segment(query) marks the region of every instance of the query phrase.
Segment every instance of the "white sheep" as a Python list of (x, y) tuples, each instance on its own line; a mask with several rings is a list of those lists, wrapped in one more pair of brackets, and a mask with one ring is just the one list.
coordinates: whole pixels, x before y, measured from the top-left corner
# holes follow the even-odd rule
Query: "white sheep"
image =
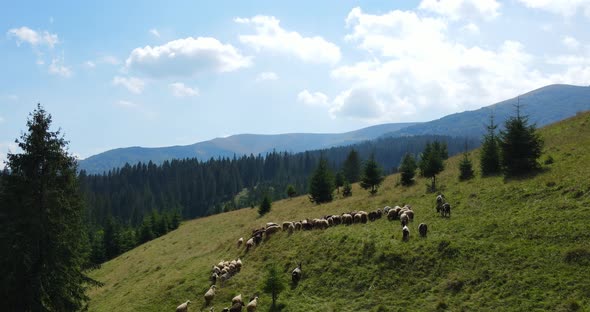
[(409, 240), (410, 232), (408, 227), (404, 225), (403, 229), (402, 227), (403, 239), (404, 241), (408, 241)]
[(243, 304), (243, 302), (242, 295), (240, 294), (238, 295), (233, 298), (232, 299), (232, 305), (236, 303), (238, 303), (238, 302)]
[(243, 237), (240, 237), (238, 240), (237, 244), (237, 248), (240, 248), (244, 241)]
[(181, 304), (176, 308), (176, 312), (187, 312), (188, 310), (188, 306), (191, 302), (192, 301), (188, 300), (187, 301)]
[(292, 272), (292, 282), (296, 284), (297, 283), (298, 283), (301, 278), (302, 274), (302, 264), (300, 261), (298, 265)]
[(205, 301), (206, 306), (208, 306), (214, 298), (215, 296), (215, 292), (216, 286), (214, 285), (212, 285), (209, 289), (204, 295)]
[(248, 252), (254, 245), (254, 238), (250, 238), (246, 243), (246, 252)]
[(405, 227), (408, 223), (409, 219), (408, 215), (405, 212), (400, 215), (400, 221), (402, 226)]
[(255, 312), (257, 308), (257, 302), (258, 296), (254, 296), (256, 297), (250, 301), (246, 307), (247, 311), (248, 312)]

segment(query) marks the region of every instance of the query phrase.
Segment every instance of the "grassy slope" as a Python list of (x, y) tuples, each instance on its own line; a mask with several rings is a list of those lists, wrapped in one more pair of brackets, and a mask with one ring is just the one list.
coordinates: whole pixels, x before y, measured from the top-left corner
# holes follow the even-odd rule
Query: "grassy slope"
[[(223, 259), (227, 260), (242, 256), (244, 269), (218, 291), (214, 304), (218, 312), (239, 292), (246, 296), (259, 292), (265, 266), (274, 262), (283, 270), (286, 282), (297, 260), (303, 260), (304, 277), (297, 288), (288, 287), (278, 298), (287, 311), (428, 311), (446, 308), (452, 311), (550, 311), (590, 310), (590, 130), (590, 113), (585, 113), (541, 130), (546, 143), (545, 152), (556, 160), (544, 172), (527, 179), (504, 181), (501, 177), (477, 178), (467, 182), (457, 182), (459, 157), (450, 159), (439, 179), (444, 192), (453, 206), (452, 219), (441, 219), (434, 211), (434, 195), (425, 193), (425, 180), (421, 179), (411, 188), (394, 187), (399, 175), (388, 176), (377, 195), (372, 197), (355, 185), (352, 197), (319, 206), (311, 204), (305, 196), (273, 203), (272, 213), (258, 219), (255, 209), (246, 209), (186, 222), (178, 230), (141, 246), (105, 264), (91, 275), (107, 285), (91, 291), (91, 311), (172, 311), (181, 302), (192, 299), (191, 311), (200, 311), (211, 266)], [(413, 237), (406, 243), (402, 243), (399, 223), (383, 219), (363, 225), (340, 226), (321, 231), (296, 232), (291, 236), (279, 233), (246, 255), (235, 247), (236, 238), (247, 236), (251, 229), (270, 221), (278, 222), (356, 210), (367, 211), (403, 203), (410, 203), (416, 212), (416, 221), (409, 226)], [(417, 238), (417, 227), (420, 222), (428, 222), (430, 233), (427, 239)], [(268, 295), (260, 295), (259, 311), (267, 311), (271, 301)], [(477, 151), (471, 155), (477, 166)]]

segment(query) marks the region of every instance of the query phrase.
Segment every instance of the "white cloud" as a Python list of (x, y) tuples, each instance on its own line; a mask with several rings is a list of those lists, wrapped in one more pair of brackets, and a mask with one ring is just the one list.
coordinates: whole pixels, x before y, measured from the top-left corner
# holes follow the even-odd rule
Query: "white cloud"
[(96, 63), (95, 63), (92, 61), (88, 61), (84, 63), (84, 66), (90, 69), (92, 69), (96, 67)]
[(155, 78), (172, 77), (186, 77), (212, 70), (220, 72), (231, 72), (251, 65), (251, 59), (242, 55), (236, 48), (229, 44), (223, 44), (214, 38), (208, 37), (200, 37), (196, 38), (188, 37), (188, 38), (171, 41), (163, 45), (153, 47), (149, 46), (134, 49), (126, 61), (126, 67), (130, 70), (147, 74)]
[(157, 118), (158, 114), (155, 112), (135, 102), (130, 101), (126, 100), (120, 100), (116, 102), (115, 101), (115, 105), (132, 112), (136, 115), (138, 114), (148, 120), (153, 120)]
[(191, 88), (185, 85), (184, 83), (176, 82), (177, 83), (172, 83), (168, 86), (171, 88), (172, 92), (175, 97), (183, 97), (198, 96), (199, 92), (198, 88)]
[(160, 38), (161, 36), (158, 30), (154, 28), (153, 28), (149, 30), (150, 34), (151, 34), (157, 38)]
[(256, 30), (256, 34), (252, 35), (244, 35), (238, 36), (241, 42), (250, 46), (258, 51), (265, 50), (292, 55), (306, 62), (313, 63), (325, 63), (334, 65), (340, 61), (341, 57), (340, 47), (326, 40), (319, 36), (309, 37), (305, 37), (294, 31), (288, 31), (280, 26), (280, 20), (272, 16), (263, 16), (259, 15), (251, 18), (235, 18), (234, 22), (253, 26)]
[(49, 66), (49, 73), (56, 75), (57, 75), (68, 78), (72, 75), (72, 72), (70, 68), (64, 65), (64, 63), (63, 56), (61, 59), (57, 58), (54, 58)]
[(570, 36), (565, 36), (562, 41), (562, 42), (568, 49), (572, 49), (573, 50), (577, 49), (580, 45), (579, 41), (574, 38)]
[(257, 75), (256, 81), (267, 81), (278, 80), (279, 78), (277, 74), (273, 72), (262, 72)]
[(373, 91), (373, 90), (366, 88), (352, 88), (354, 89), (347, 90), (343, 92), (335, 98), (333, 105), (330, 109), (330, 113), (334, 118), (339, 117), (344, 117), (363, 120), (375, 120), (379, 116), (387, 112), (384, 103), (378, 100)]
[(486, 19), (492, 19), (498, 16), (499, 14), (500, 3), (495, 0), (422, 0), (419, 6), (420, 9), (433, 12), (440, 15), (447, 17), (453, 20), (466, 19), (474, 17)]
[(469, 33), (474, 34), (478, 34), (480, 33), (480, 29), (479, 28), (476, 24), (472, 23), (470, 23), (460, 28), (463, 30)]
[(306, 89), (298, 93), (297, 97), (298, 101), (310, 106), (328, 106), (329, 104), (329, 100), (328, 96), (323, 93), (319, 92), (310, 92)]
[(463, 44), (455, 37), (448, 37), (448, 20), (442, 18), (425, 17), (410, 11), (393, 11), (380, 15), (366, 14), (359, 8), (354, 8), (345, 20), (351, 31), (345, 38), (350, 42), (357, 43), (359, 48), (369, 52), (370, 59), (335, 68), (331, 73), (332, 78), (348, 85), (333, 101), (329, 110), (334, 118), (345, 117), (375, 122), (408, 121), (430, 120), (453, 112), (479, 108), (556, 81), (560, 77), (541, 74), (534, 66), (539, 59), (528, 53), (522, 43), (514, 41), (505, 41), (497, 48), (485, 48)]
[(586, 16), (590, 17), (590, 0), (517, 0), (526, 6), (530, 8), (539, 9), (547, 11), (555, 14), (559, 14), (563, 16), (569, 17), (575, 15), (578, 11), (583, 12)]
[(52, 48), (59, 42), (58, 35), (56, 34), (52, 34), (47, 31), (36, 31), (29, 28), (25, 26), (22, 27), (10, 29), (7, 34), (12, 37), (15, 37), (17, 41), (17, 45), (19, 45), (23, 42), (27, 42), (33, 46), (37, 46), (46, 45)]
[(141, 94), (145, 86), (145, 82), (142, 80), (138, 78), (134, 77), (125, 77), (115, 76), (113, 79), (112, 83), (117, 86), (118, 85), (123, 86), (129, 90), (131, 92), (137, 94)]
[(111, 55), (105, 55), (101, 57), (97, 60), (100, 63), (114, 65), (118, 65), (122, 62), (116, 57)]
[(0, 123), (3, 123), (5, 119), (1, 116), (0, 117)]

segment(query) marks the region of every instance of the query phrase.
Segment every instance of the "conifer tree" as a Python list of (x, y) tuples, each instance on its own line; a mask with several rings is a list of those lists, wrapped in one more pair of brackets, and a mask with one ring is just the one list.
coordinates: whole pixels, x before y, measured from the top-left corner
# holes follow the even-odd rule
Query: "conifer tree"
[(291, 198), (295, 197), (297, 193), (294, 186), (292, 184), (288, 184), (286, 192), (288, 197)]
[(528, 117), (520, 115), (520, 105), (517, 105), (517, 115), (508, 119), (505, 123), (505, 130), (500, 132), (501, 164), (504, 175), (508, 177), (513, 176), (517, 176), (528, 173), (539, 168), (537, 160), (541, 155), (543, 146), (543, 142), (536, 130), (535, 125), (528, 125)]
[(409, 153), (406, 153), (400, 165), (399, 170), (401, 177), (401, 184), (404, 186), (408, 186), (413, 184), (414, 180), (413, 180), (416, 172), (417, 166), (416, 161), (413, 155)]
[(432, 183), (431, 184), (430, 191), (432, 192), (436, 191), (436, 175), (444, 170), (444, 165), (441, 152), (433, 147), (433, 144), (427, 143), (425, 148), (421, 155), (420, 160), (418, 166), (420, 169), (422, 177), (423, 176), (431, 179)]
[(334, 182), (334, 178), (331, 172), (328, 167), (327, 161), (324, 157), (320, 158), (320, 159), (317, 167), (311, 178), (309, 186), (309, 195), (310, 201), (319, 204), (332, 201), (333, 200)]
[(270, 212), (272, 204), (270, 199), (268, 195), (265, 195), (259, 207), (258, 211), (260, 216), (262, 216), (269, 212)]
[(496, 130), (498, 126), (494, 124), (494, 118), (493, 113), (490, 117), (490, 124), (486, 126), (488, 133), (484, 135), (482, 145), (480, 151), (480, 167), (482, 176), (487, 176), (500, 173), (501, 169), (500, 158), (500, 153), (498, 139), (495, 134), (495, 130)]
[(1, 208), (0, 221), (0, 273), (2, 277), (1, 294), (3, 311), (76, 311), (84, 309), (89, 299), (85, 292), (88, 286), (99, 284), (85, 275), (82, 269), (86, 262), (88, 254), (87, 239), (82, 221), (84, 203), (80, 193), (76, 172), (76, 159), (67, 152), (67, 142), (59, 131), (50, 131), (52, 118), (39, 103), (27, 122), (28, 131), (16, 142), (23, 152), (19, 154), (8, 154), (7, 167), (10, 171), (2, 180), (3, 185), (0, 197)]
[(276, 301), (279, 295), (285, 288), (285, 282), (282, 278), (279, 269), (273, 264), (267, 269), (267, 273), (262, 286), (263, 291), (271, 295), (272, 302), (271, 311), (273, 311), (276, 307)]
[(361, 174), (361, 162), (357, 151), (353, 148), (349, 153), (343, 165), (342, 170), (345, 179), (351, 183), (354, 183), (360, 180)]
[(381, 169), (377, 163), (374, 158), (374, 154), (371, 154), (368, 160), (365, 164), (361, 180), (360, 185), (363, 189), (369, 189), (369, 191), (372, 195), (376, 194), (380, 185), (383, 181), (384, 177)]
[(462, 181), (470, 179), (474, 177), (474, 171), (472, 167), (472, 163), (467, 152), (463, 153), (463, 158), (459, 164), (460, 174), (458, 179)]
[(347, 181), (345, 180), (344, 182), (342, 194), (345, 198), (346, 197), (352, 196), (352, 188), (351, 184)]

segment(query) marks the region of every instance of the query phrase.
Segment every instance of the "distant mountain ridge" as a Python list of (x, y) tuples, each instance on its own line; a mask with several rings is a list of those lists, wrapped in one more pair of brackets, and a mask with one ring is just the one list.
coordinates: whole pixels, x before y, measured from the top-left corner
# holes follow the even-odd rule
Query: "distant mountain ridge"
[(244, 134), (233, 135), (225, 138), (219, 138), (190, 145), (152, 148), (134, 147), (114, 149), (80, 161), (80, 168), (90, 173), (101, 173), (117, 167), (122, 167), (125, 163), (150, 162), (160, 163), (165, 160), (197, 157), (201, 160), (220, 157), (229, 157), (253, 154), (264, 154), (273, 150), (280, 151), (298, 152), (353, 144), (382, 137), (394, 136), (435, 135), (478, 137), (485, 133), (485, 125), (489, 123), (490, 114), (494, 114), (496, 123), (501, 127), (504, 121), (515, 114), (515, 103), (520, 102), (522, 114), (530, 116), (530, 121), (539, 127), (565, 119), (583, 111), (590, 110), (590, 87), (555, 84), (543, 87), (514, 98), (475, 110), (452, 114), (433, 121), (421, 123), (394, 123), (379, 125), (339, 134), (315, 134), (299, 133), (268, 135)]
[(541, 127), (570, 117), (581, 111), (590, 110), (590, 87), (554, 84), (546, 86), (507, 100), (475, 110), (452, 114), (432, 121), (411, 126), (386, 134), (385, 136), (406, 136), (430, 134), (457, 136), (480, 137), (486, 132), (485, 125), (489, 124), (490, 116), (494, 115), (495, 123), (499, 125), (498, 129), (502, 129), (504, 121), (509, 117), (515, 115), (515, 105), (520, 102), (521, 114), (529, 116), (529, 122)]
[(79, 162), (80, 169), (85, 170), (89, 173), (101, 173), (117, 167), (121, 167), (128, 163), (132, 164), (151, 161), (158, 164), (166, 160), (190, 158), (196, 158), (200, 160), (206, 160), (219, 157), (229, 157), (254, 154), (254, 155), (263, 154), (274, 150), (278, 151), (299, 152), (353, 144), (377, 138), (386, 133), (390, 133), (418, 123), (390, 123), (373, 126), (350, 132), (329, 134), (297, 133), (268, 135), (250, 134), (240, 134), (222, 138), (216, 138), (211, 140), (183, 146), (158, 147), (154, 148), (133, 147), (113, 149), (84, 159)]

